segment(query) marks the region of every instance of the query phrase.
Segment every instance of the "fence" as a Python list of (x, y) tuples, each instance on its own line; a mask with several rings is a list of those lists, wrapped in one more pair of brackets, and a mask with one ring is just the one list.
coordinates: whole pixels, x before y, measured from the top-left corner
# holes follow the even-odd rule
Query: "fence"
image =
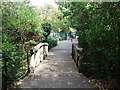
[[(24, 77), (34, 70), (36, 66), (38, 66), (41, 61), (47, 56), (48, 52), (48, 44), (46, 43), (41, 43), (39, 44), (30, 50), (26, 52), (23, 52), (19, 53), (20, 56), (21, 54), (21, 59), (17, 58), (19, 59), (16, 59), (15, 58), (18, 57), (18, 54), (14, 55), (15, 56), (10, 56), (12, 57), (7, 56), (3, 58), (2, 74), (2, 88), (6, 90), (8, 89), (6, 88), (11, 88), (11, 85), (18, 80)], [(13, 57), (15, 57), (13, 58), (16, 60), (12, 60)]]
[(72, 57), (78, 68), (78, 72), (81, 72), (82, 71), (82, 67), (83, 55), (83, 48), (78, 48), (78, 45), (75, 43), (73, 43), (72, 46)]
[(7, 90), (7, 88), (11, 88), (11, 87), (13, 83), (14, 82), (20, 79), (21, 78), (25, 77), (29, 72), (30, 71), (29, 66), (29, 57), (28, 53), (30, 52), (20, 52), (19, 55), (22, 55), (18, 57), (18, 54), (17, 54), (13, 56), (7, 56), (3, 58), (2, 74), (2, 80), (3, 78), (2, 83), (2, 88)]

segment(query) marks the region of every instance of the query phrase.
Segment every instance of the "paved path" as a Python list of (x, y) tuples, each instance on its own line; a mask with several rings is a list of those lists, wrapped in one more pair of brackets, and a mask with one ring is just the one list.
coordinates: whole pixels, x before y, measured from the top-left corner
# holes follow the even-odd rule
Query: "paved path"
[[(73, 60), (72, 59), (71, 52), (72, 44), (70, 40), (67, 40), (59, 42), (58, 46), (55, 47), (50, 50), (49, 53), (48, 57), (41, 63), (40, 64), (35, 70), (35, 72), (31, 75), (27, 77), (23, 80), (22, 84), (18, 85), (17, 88), (93, 88), (93, 86), (89, 84), (87, 78), (85, 77), (80, 73), (78, 73), (77, 68)], [(77, 41), (72, 41), (75, 42)]]

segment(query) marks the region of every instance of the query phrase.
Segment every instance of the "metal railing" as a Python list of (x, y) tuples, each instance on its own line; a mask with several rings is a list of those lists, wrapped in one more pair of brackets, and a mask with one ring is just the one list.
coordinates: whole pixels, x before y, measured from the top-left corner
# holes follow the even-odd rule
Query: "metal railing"
[[(21, 59), (18, 58), (18, 55), (18, 54), (11, 56), (9, 56), (3, 57), (2, 61), (3, 59), (2, 72), (2, 80), (3, 78), (2, 82), (3, 86), (2, 87), (7, 90), (7, 88), (10, 88), (13, 83), (22, 78), (26, 76), (30, 72), (29, 65), (29, 51), (25, 52), (20, 52), (19, 55), (21, 55)], [(13, 57), (15, 59), (17, 56), (17, 59), (16, 60), (13, 60)], [(22, 56), (23, 54), (23, 58)]]

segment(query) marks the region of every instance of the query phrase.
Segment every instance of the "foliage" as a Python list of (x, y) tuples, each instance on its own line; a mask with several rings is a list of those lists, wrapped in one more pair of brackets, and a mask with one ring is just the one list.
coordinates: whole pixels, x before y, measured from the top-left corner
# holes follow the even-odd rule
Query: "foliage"
[(119, 41), (120, 41), (118, 37), (120, 32), (119, 31), (120, 13), (119, 15), (120, 10), (119, 3), (117, 2), (112, 2), (104, 3), (106, 2), (100, 3), (95, 3), (77, 2), (73, 2), (63, 3), (59, 2), (60, 7), (59, 7), (63, 13), (65, 17), (70, 17), (67, 19), (69, 19), (71, 23), (71, 27), (76, 28), (78, 32), (79, 36), (78, 42), (79, 40), (79, 46), (84, 48), (85, 54), (84, 58), (85, 57), (83, 65), (85, 70), (84, 69), (84, 73), (88, 73), (85, 75), (89, 75), (91, 74), (96, 76), (100, 78), (113, 79), (117, 79), (115, 80), (119, 82), (118, 77), (120, 75), (119, 68), (120, 68), (119, 63), (119, 57), (118, 59), (119, 53)]
[(47, 23), (43, 23), (42, 26), (44, 32), (43, 33), (43, 34), (45, 38), (45, 42), (47, 42), (47, 38), (49, 35), (51, 31), (51, 24)]
[(29, 45), (30, 44), (37, 44), (37, 42), (33, 40), (31, 40), (29, 41), (24, 43)]
[(40, 38), (42, 34), (42, 30), (40, 28), (40, 22), (37, 14), (31, 6), (18, 2), (2, 2), (1, 6), (2, 8), (2, 43), (2, 58), (3, 58), (2, 62), (4, 66), (6, 62), (7, 68), (7, 75), (5, 72), (5, 66), (2, 70), (3, 78), (3, 87), (5, 87), (6, 86), (4, 82), (7, 76), (8, 81), (13, 83), (15, 81), (19, 79), (20, 77), (25, 75), (26, 73), (27, 64), (26, 55), (27, 57), (25, 50), (28, 50), (28, 46), (27, 48), (28, 43), (26, 42), (31, 42), (31, 40), (35, 42), (33, 43), (40, 41)]
[(54, 37), (48, 37), (48, 39), (49, 49), (56, 46), (58, 41), (58, 38)]
[(12, 3), (8, 2), (7, 4), (7, 2), (3, 2), (2, 5), (2, 15), (3, 15), (2, 19), (3, 17), (2, 21), (3, 33), (6, 34), (10, 34), (12, 36), (13, 40), (14, 43), (18, 43), (21, 42), (24, 49), (24, 42), (29, 40), (33, 38), (34, 35), (38, 35), (35, 33), (39, 33), (40, 35), (41, 31), (38, 29), (40, 29), (39, 26), (40, 26), (38, 17), (36, 13), (33, 9), (33, 8), (27, 5), (20, 3), (16, 2)]
[[(5, 65), (6, 62), (7, 67), (3, 66), (5, 67), (2, 69), (2, 73), (3, 79), (2, 77), (3, 81), (2, 79), (3, 83), (2, 81), (3, 85), (2, 84), (3, 88), (3, 90), (6, 86), (6, 82), (5, 84), (6, 78), (10, 84), (11, 83), (17, 80), (22, 76), (25, 75), (26, 72), (23, 72), (23, 70), (25, 70), (27, 67), (26, 68), (27, 62), (22, 63), (22, 61), (27, 61), (25, 60), (24, 60), (26, 53), (24, 53), (23, 49), (18, 45), (20, 44), (17, 44), (11, 43), (11, 40), (7, 40), (11, 38), (9, 35), (6, 35), (7, 37), (5, 42), (3, 43), (2, 44), (2, 58), (3, 56), (2, 64)], [(21, 66), (25, 68), (25, 69), (21, 68), (18, 68)], [(5, 72), (5, 68), (7, 68), (7, 73)], [(4, 37), (6, 36), (4, 35), (3, 35)]]
[(57, 32), (64, 31), (68, 31), (69, 29), (69, 24), (68, 24), (69, 22), (66, 17), (66, 19), (64, 18), (63, 17), (63, 13), (62, 15), (61, 11), (54, 7), (48, 4), (49, 5), (47, 5), (43, 8), (38, 8), (37, 11), (42, 13), (40, 13), (40, 16), (42, 23), (46, 23), (47, 22), (51, 24), (51, 28), (52, 28), (51, 32)]

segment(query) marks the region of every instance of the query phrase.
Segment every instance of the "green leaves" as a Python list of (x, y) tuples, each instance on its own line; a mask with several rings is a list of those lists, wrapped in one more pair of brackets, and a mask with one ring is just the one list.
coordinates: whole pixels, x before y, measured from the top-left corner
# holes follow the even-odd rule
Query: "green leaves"
[[(86, 64), (84, 64), (85, 71), (91, 73), (95, 75), (96, 73), (99, 77), (103, 77), (108, 78), (106, 77), (110, 76), (113, 78), (118, 78), (117, 75), (120, 75), (120, 73), (117, 73), (117, 71), (115, 71), (116, 73), (115, 75), (114, 70), (117, 70), (120, 68), (118, 62), (118, 45), (119, 47), (118, 43), (119, 23), (119, 18), (120, 14), (118, 13), (120, 10), (119, 4), (118, 2), (114, 3), (115, 2), (104, 3), (106, 2), (100, 3), (94, 3), (76, 2), (71, 2), (67, 3), (59, 3), (61, 11), (62, 11), (65, 17), (70, 17), (68, 18), (71, 24), (71, 27), (76, 28), (78, 32), (79, 36), (79, 46), (84, 48), (85, 52), (85, 59), (84, 63), (88, 63)], [(112, 69), (112, 70), (110, 69), (111, 67)], [(70, 12), (72, 13), (69, 13)], [(68, 13), (70, 14), (67, 14)], [(114, 69), (113, 68), (114, 66)]]
[[(5, 64), (5, 62), (7, 62), (7, 75), (5, 75), (5, 67), (1, 70), (3, 70), (3, 77), (7, 76), (7, 79), (11, 81), (12, 78), (12, 83), (15, 79), (16, 80), (25, 74), (26, 74), (27, 66), (27, 60), (25, 59), (27, 56), (25, 51), (24, 53), (25, 48), (26, 50), (32, 47), (27, 47), (27, 45), (33, 43), (31, 44), (36, 44), (36, 42), (40, 41), (40, 35), (42, 35), (42, 30), (40, 28), (40, 21), (37, 14), (33, 8), (33, 7), (27, 5), (19, 2), (2, 2), (2, 27), (3, 31), (2, 38), (2, 47), (3, 67)], [(3, 78), (3, 81), (5, 81), (5, 78)], [(7, 85), (3, 85), (4, 88)], [(8, 57), (6, 61), (5, 59), (7, 57)], [(27, 42), (29, 43), (24, 43)]]
[[(3, 26), (2, 24), (3, 30), (3, 32), (7, 34), (8, 32), (12, 37), (13, 35), (17, 38), (14, 38), (15, 40), (19, 38), (19, 39), (21, 38), (22, 40), (21, 41), (24, 43), (26, 39), (30, 39), (28, 38), (26, 37), (29, 37), (29, 32), (33, 32), (34, 35), (36, 31), (37, 33), (42, 34), (41, 31), (43, 30), (40, 30), (40, 23), (37, 13), (36, 13), (34, 9), (33, 11), (33, 7), (31, 7), (22, 3), (18, 2), (11, 3), (7, 2), (3, 2), (2, 5), (3, 18), (2, 20)], [(31, 36), (30, 40), (32, 38)]]
[(73, 82), (68, 81), (67, 84), (69, 85), (73, 85)]
[(54, 37), (48, 37), (49, 49), (56, 46), (58, 41), (58, 38)]
[(44, 32), (43, 33), (44, 37), (46, 38), (45, 42), (47, 42), (47, 38), (49, 35), (51, 31), (51, 24), (47, 23), (44, 23), (40, 26), (42, 26)]

